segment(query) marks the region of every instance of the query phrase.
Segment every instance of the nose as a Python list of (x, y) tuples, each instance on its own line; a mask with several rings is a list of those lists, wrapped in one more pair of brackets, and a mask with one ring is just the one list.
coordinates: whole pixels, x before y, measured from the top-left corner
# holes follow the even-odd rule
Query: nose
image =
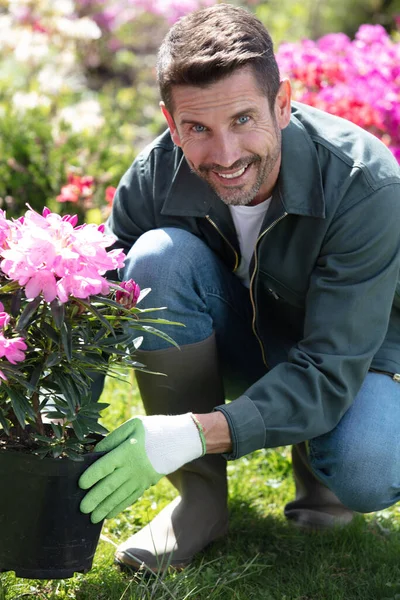
[(231, 133), (225, 132), (213, 136), (210, 146), (210, 158), (213, 163), (225, 168), (229, 168), (241, 158), (240, 148), (236, 136)]

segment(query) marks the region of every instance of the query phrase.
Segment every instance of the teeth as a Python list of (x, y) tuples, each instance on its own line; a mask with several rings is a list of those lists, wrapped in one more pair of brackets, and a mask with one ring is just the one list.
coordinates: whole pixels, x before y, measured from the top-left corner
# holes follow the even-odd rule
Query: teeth
[(228, 179), (230, 179), (241, 176), (244, 172), (246, 169), (246, 167), (244, 167), (238, 171), (231, 174), (226, 174), (218, 173), (219, 176)]

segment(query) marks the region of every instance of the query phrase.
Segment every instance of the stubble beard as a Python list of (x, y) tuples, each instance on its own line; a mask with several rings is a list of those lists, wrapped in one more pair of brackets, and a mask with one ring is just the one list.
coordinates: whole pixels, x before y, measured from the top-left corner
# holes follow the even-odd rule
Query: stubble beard
[(272, 154), (262, 156), (254, 154), (238, 161), (229, 168), (235, 171), (250, 164), (253, 169), (255, 165), (258, 170), (256, 180), (250, 189), (246, 190), (240, 185), (235, 188), (226, 189), (222, 192), (209, 175), (210, 171), (222, 171), (221, 167), (217, 165), (202, 165), (197, 169), (190, 165), (192, 171), (197, 174), (200, 178), (207, 182), (220, 199), (227, 205), (236, 206), (245, 206), (250, 204), (255, 198), (273, 170), (279, 159), (281, 151), (281, 131), (277, 127), (276, 132), (277, 141)]

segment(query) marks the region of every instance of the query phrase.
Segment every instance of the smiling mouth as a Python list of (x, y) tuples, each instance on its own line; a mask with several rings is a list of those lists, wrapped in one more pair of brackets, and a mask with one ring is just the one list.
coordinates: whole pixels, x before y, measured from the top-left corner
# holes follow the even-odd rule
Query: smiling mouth
[(242, 176), (248, 168), (250, 166), (249, 164), (244, 167), (243, 167), (232, 173), (223, 173), (215, 171), (212, 171), (219, 177), (227, 180), (236, 179)]
[(218, 173), (217, 174), (221, 177), (225, 179), (232, 179), (241, 176), (245, 171), (247, 167), (247, 166), (233, 173), (228, 174)]

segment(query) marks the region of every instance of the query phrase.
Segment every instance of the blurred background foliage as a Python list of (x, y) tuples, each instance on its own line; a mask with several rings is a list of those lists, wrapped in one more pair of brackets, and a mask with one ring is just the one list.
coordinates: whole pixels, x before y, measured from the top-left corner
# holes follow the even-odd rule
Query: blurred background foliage
[[(46, 206), (63, 214), (78, 213), (81, 221), (102, 222), (107, 218), (115, 189), (121, 177), (141, 149), (166, 127), (158, 107), (158, 92), (155, 80), (155, 59), (159, 44), (172, 23), (181, 16), (201, 6), (215, 4), (214, 0), (0, 0), (0, 207), (6, 210), (9, 217), (22, 215), (28, 202), (36, 211)], [(269, 30), (277, 48), (284, 42), (298, 42), (303, 39), (315, 40), (330, 32), (341, 32), (353, 38), (362, 23), (381, 24), (399, 49), (400, 0), (352, 0), (351, 6), (346, 0), (237, 0), (230, 3), (252, 10)], [(392, 68), (390, 77), (397, 78), (391, 102), (400, 89), (400, 68), (396, 76)], [(400, 92), (396, 98), (400, 106)]]

